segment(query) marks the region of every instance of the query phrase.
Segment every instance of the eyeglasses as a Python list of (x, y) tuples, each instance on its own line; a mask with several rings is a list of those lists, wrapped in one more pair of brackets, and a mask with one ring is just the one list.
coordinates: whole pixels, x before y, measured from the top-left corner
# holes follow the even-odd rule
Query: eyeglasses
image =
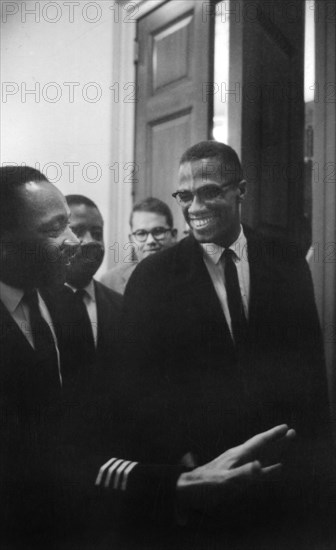
[(172, 195), (177, 201), (181, 206), (190, 206), (193, 201), (196, 195), (200, 202), (210, 202), (216, 199), (234, 185), (238, 184), (234, 182), (229, 184), (221, 186), (212, 184), (205, 185), (199, 188), (194, 191), (187, 190), (175, 191)]
[(170, 228), (159, 227), (155, 227), (150, 231), (142, 230), (138, 230), (132, 233), (136, 240), (141, 243), (146, 242), (147, 238), (150, 233), (154, 239), (160, 241), (160, 240), (164, 240), (166, 237), (167, 233), (171, 232)]

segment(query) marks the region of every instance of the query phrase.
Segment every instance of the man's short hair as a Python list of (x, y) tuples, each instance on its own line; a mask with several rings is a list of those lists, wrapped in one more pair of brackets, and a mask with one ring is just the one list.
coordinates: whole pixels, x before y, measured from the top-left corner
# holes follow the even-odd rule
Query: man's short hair
[(99, 209), (95, 203), (90, 199), (87, 197), (83, 195), (77, 194), (70, 194), (65, 196), (68, 206), (77, 205), (84, 205), (88, 207), (92, 207), (97, 209), (99, 212)]
[(215, 141), (202, 141), (188, 148), (183, 154), (180, 161), (180, 165), (183, 163), (212, 158), (220, 162), (222, 169), (222, 175), (227, 183), (239, 183), (243, 178), (243, 171), (237, 153), (229, 146), (223, 143)]
[(159, 199), (151, 197), (149, 197), (135, 204), (132, 209), (129, 222), (129, 223), (132, 228), (132, 220), (134, 212), (149, 212), (158, 214), (164, 216), (166, 219), (167, 224), (169, 228), (173, 228), (173, 218), (172, 213), (170, 209), (167, 204)]
[(2, 235), (4, 231), (13, 229), (19, 223), (20, 209), (20, 204), (17, 195), (17, 189), (21, 186), (31, 181), (38, 182), (48, 181), (47, 177), (38, 170), (28, 166), (5, 166), (0, 168), (0, 234)]

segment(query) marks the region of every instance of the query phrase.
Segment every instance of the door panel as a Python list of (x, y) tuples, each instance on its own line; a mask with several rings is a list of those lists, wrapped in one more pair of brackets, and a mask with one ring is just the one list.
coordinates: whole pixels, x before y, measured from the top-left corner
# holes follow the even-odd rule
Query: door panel
[(153, 65), (152, 69), (153, 79), (153, 93), (157, 92), (162, 87), (172, 83), (176, 83), (181, 80), (190, 78), (191, 67), (189, 58), (192, 51), (192, 33), (193, 15), (190, 14), (185, 16), (179, 21), (165, 29), (153, 35), (153, 55), (152, 59)]
[[(147, 154), (148, 164), (149, 180), (153, 182), (154, 194), (169, 204), (173, 208), (174, 219), (180, 216), (180, 208), (173, 202), (171, 197), (172, 189), (176, 187), (176, 181), (172, 180), (172, 168), (176, 172), (176, 165), (186, 143), (190, 141), (191, 127), (191, 111), (190, 111), (175, 114), (155, 122), (148, 126), (148, 139), (147, 137), (148, 149)], [(171, 181), (171, 185), (166, 184)], [(166, 144), (170, 144), (168, 148)]]
[[(303, 184), (304, 180), (303, 157), (304, 108), (303, 89), (303, 60), (304, 28), (303, 3), (299, 0), (295, 4), (295, 13), (287, 10), (282, 2), (258, 0), (254, 4), (253, 16), (241, 10), (243, 30), (238, 32), (242, 41), (241, 58), (232, 60), (232, 63), (241, 63), (242, 84), (241, 89), (241, 158), (249, 184), (243, 211), (243, 218), (245, 222), (270, 236), (299, 238), (300, 219), (303, 213)], [(235, 33), (235, 21), (229, 30)], [(243, 10), (243, 3), (239, 2), (240, 9)]]

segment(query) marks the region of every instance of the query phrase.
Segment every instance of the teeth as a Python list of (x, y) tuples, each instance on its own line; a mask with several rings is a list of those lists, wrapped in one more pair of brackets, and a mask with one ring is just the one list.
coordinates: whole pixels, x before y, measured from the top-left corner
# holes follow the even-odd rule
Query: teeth
[(194, 219), (190, 220), (192, 224), (195, 228), (200, 228), (205, 226), (214, 218), (210, 217), (206, 217), (208, 218)]

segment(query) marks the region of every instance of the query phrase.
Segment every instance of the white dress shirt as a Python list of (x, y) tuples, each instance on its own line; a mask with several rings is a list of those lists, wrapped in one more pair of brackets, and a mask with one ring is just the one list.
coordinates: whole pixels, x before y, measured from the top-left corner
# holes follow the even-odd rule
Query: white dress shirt
[[(231, 319), (229, 309), (225, 284), (224, 268), (223, 264), (220, 260), (225, 248), (221, 246), (211, 243), (201, 244), (203, 251), (203, 255), (204, 261), (210, 276), (221, 306), (232, 336), (233, 337)], [(247, 249), (247, 242), (242, 227), (238, 238), (229, 248), (235, 252), (234, 260), (236, 265), (241, 295), (246, 319), (248, 319), (249, 311), (250, 283), (250, 274)]]
[[(98, 335), (98, 322), (97, 307), (95, 291), (94, 282), (92, 278), (90, 282), (83, 290), (85, 291), (85, 295), (83, 299), (85, 305), (87, 310), (91, 325), (92, 329), (95, 347), (97, 347)], [(77, 289), (70, 284), (66, 283), (67, 286), (75, 293)]]
[[(10, 286), (1, 281), (0, 282), (0, 299), (8, 311), (12, 318), (16, 323), (30, 344), (34, 349), (34, 344), (31, 327), (29, 309), (23, 299), (24, 295), (24, 290)], [(62, 382), (60, 367), (60, 357), (56, 335), (50, 314), (46, 305), (40, 294), (37, 291), (39, 309), (43, 318), (48, 324), (51, 331), (55, 346), (57, 355), (58, 366), (60, 381)]]

